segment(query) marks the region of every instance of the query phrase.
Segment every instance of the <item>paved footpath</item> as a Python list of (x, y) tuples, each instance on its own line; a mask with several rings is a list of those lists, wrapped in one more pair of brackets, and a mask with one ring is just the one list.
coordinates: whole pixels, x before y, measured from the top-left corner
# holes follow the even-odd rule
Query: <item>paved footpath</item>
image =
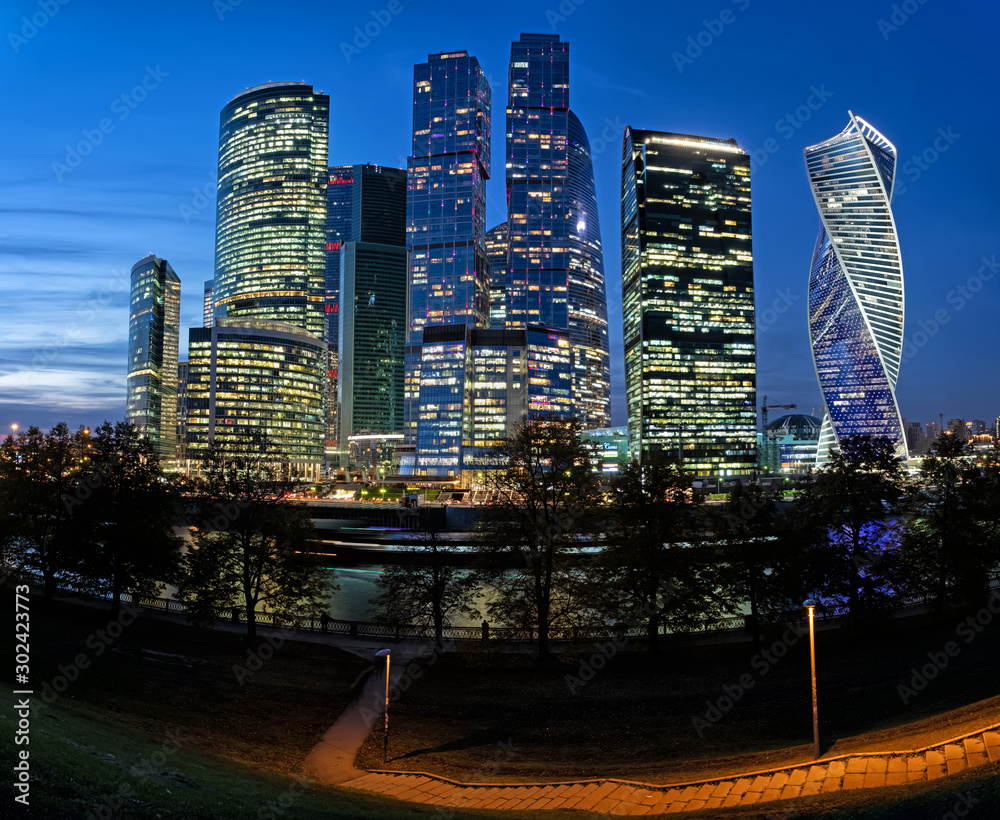
[(940, 778), (975, 766), (1000, 762), (1000, 723), (964, 736), (916, 750), (901, 752), (860, 753), (824, 759), (811, 763), (694, 782), (662, 785), (614, 779), (551, 783), (461, 783), (427, 773), (374, 771), (340, 783), (344, 786), (377, 793), (407, 801), (459, 808), (508, 810), (575, 809), (619, 815), (651, 815), (789, 799), (834, 791), (897, 785)]

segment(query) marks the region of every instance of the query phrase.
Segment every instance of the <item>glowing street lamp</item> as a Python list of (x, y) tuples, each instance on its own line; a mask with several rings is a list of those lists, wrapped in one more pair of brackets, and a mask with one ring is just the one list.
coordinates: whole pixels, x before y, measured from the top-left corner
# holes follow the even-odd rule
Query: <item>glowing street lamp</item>
[(376, 660), (385, 657), (385, 690), (384, 713), (384, 738), (383, 763), (387, 762), (387, 755), (389, 735), (389, 683), (390, 661), (391, 651), (388, 649), (382, 649), (375, 653)]
[(813, 721), (814, 749), (814, 759), (820, 759), (820, 750), (818, 726), (817, 691), (815, 652), (814, 621), (814, 614), (816, 603), (811, 597), (802, 604), (808, 610), (810, 641), (811, 673), (812, 707)]

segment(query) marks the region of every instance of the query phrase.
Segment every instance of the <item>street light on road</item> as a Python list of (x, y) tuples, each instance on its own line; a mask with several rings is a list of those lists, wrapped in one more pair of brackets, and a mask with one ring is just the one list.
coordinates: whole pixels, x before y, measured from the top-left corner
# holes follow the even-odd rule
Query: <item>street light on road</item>
[(814, 621), (814, 614), (816, 603), (811, 597), (802, 604), (808, 610), (809, 624), (811, 668), (811, 680), (814, 750), (814, 759), (820, 759), (820, 750), (818, 726), (817, 691), (815, 652)]
[(383, 763), (387, 762), (387, 755), (389, 735), (389, 683), (390, 661), (391, 651), (388, 649), (382, 649), (375, 653), (376, 660), (385, 657), (385, 690), (384, 713), (384, 738)]

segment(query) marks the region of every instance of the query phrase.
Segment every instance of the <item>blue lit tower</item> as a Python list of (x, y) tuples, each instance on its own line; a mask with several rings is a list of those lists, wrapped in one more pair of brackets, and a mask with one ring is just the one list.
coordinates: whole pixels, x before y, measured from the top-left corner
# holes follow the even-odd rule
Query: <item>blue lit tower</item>
[(900, 458), (907, 456), (902, 422), (894, 392), (902, 355), (904, 300), (900, 248), (890, 205), (896, 165), (896, 148), (869, 123), (849, 111), (850, 122), (839, 135), (803, 150), (809, 179), (821, 222), (810, 271), (808, 315), (811, 349), (825, 408), (816, 462), (822, 468), (843, 436), (866, 435), (891, 439)]
[(489, 327), (489, 263), (486, 250), (486, 199), (485, 184), (490, 174), (490, 139), (491, 89), (477, 59), (464, 51), (430, 54), (426, 63), (414, 65), (412, 152), (407, 164), (406, 231), (410, 253), (408, 327), (405, 387), (405, 432), (410, 443), (416, 441), (416, 409), (419, 399), (422, 332), (426, 326), (457, 323), (480, 328)]
[(508, 252), (505, 327), (515, 329), (535, 324), (568, 331), (572, 352), (573, 411), (585, 427), (603, 428), (610, 422), (610, 377), (605, 280), (591, 151), (584, 127), (569, 107), (569, 45), (554, 34), (524, 34), (511, 45), (506, 142), (506, 188), (508, 211)]

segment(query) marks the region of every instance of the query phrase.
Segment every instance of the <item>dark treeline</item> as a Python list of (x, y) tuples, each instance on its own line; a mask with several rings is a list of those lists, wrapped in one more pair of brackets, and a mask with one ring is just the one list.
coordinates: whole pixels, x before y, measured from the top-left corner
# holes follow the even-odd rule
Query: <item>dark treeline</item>
[[(806, 478), (788, 500), (749, 482), (734, 484), (724, 504), (706, 503), (683, 466), (659, 453), (609, 479), (592, 470), (592, 452), (576, 422), (526, 422), (494, 455), (493, 469), (483, 470), (493, 503), (483, 508), (473, 571), (455, 569), (431, 517), (424, 516), (401, 561), (383, 573), (374, 602), (382, 621), (431, 625), (439, 642), (453, 617), (483, 616), (500, 625), (533, 630), (542, 659), (549, 655), (552, 630), (612, 625), (642, 629), (649, 647), (656, 649), (665, 629), (689, 629), (745, 612), (748, 631), (758, 645), (768, 625), (784, 623), (808, 596), (844, 615), (846, 624), (874, 625), (905, 600), (923, 596), (934, 610), (982, 607), (1000, 565), (1000, 452), (975, 455), (965, 442), (948, 435), (938, 438), (916, 477), (909, 477), (885, 439), (846, 438), (827, 467)], [(148, 442), (131, 424), (106, 422), (94, 431), (57, 426), (46, 433), (32, 426), (0, 444), (0, 546), (6, 568), (38, 577), (48, 598), (61, 583), (108, 596), (116, 613), (123, 595), (154, 596), (171, 584), (194, 622), (207, 623), (238, 611), (246, 618), (248, 637), (255, 638), (257, 613), (320, 616), (337, 587), (312, 552), (313, 530), (306, 510), (283, 499), (292, 488), (282, 456), (264, 434), (245, 435), (226, 455), (211, 451), (198, 477), (167, 477)], [(185, 519), (193, 525), (187, 548), (175, 525)], [(483, 613), (473, 603), (481, 589), (488, 592)]]

